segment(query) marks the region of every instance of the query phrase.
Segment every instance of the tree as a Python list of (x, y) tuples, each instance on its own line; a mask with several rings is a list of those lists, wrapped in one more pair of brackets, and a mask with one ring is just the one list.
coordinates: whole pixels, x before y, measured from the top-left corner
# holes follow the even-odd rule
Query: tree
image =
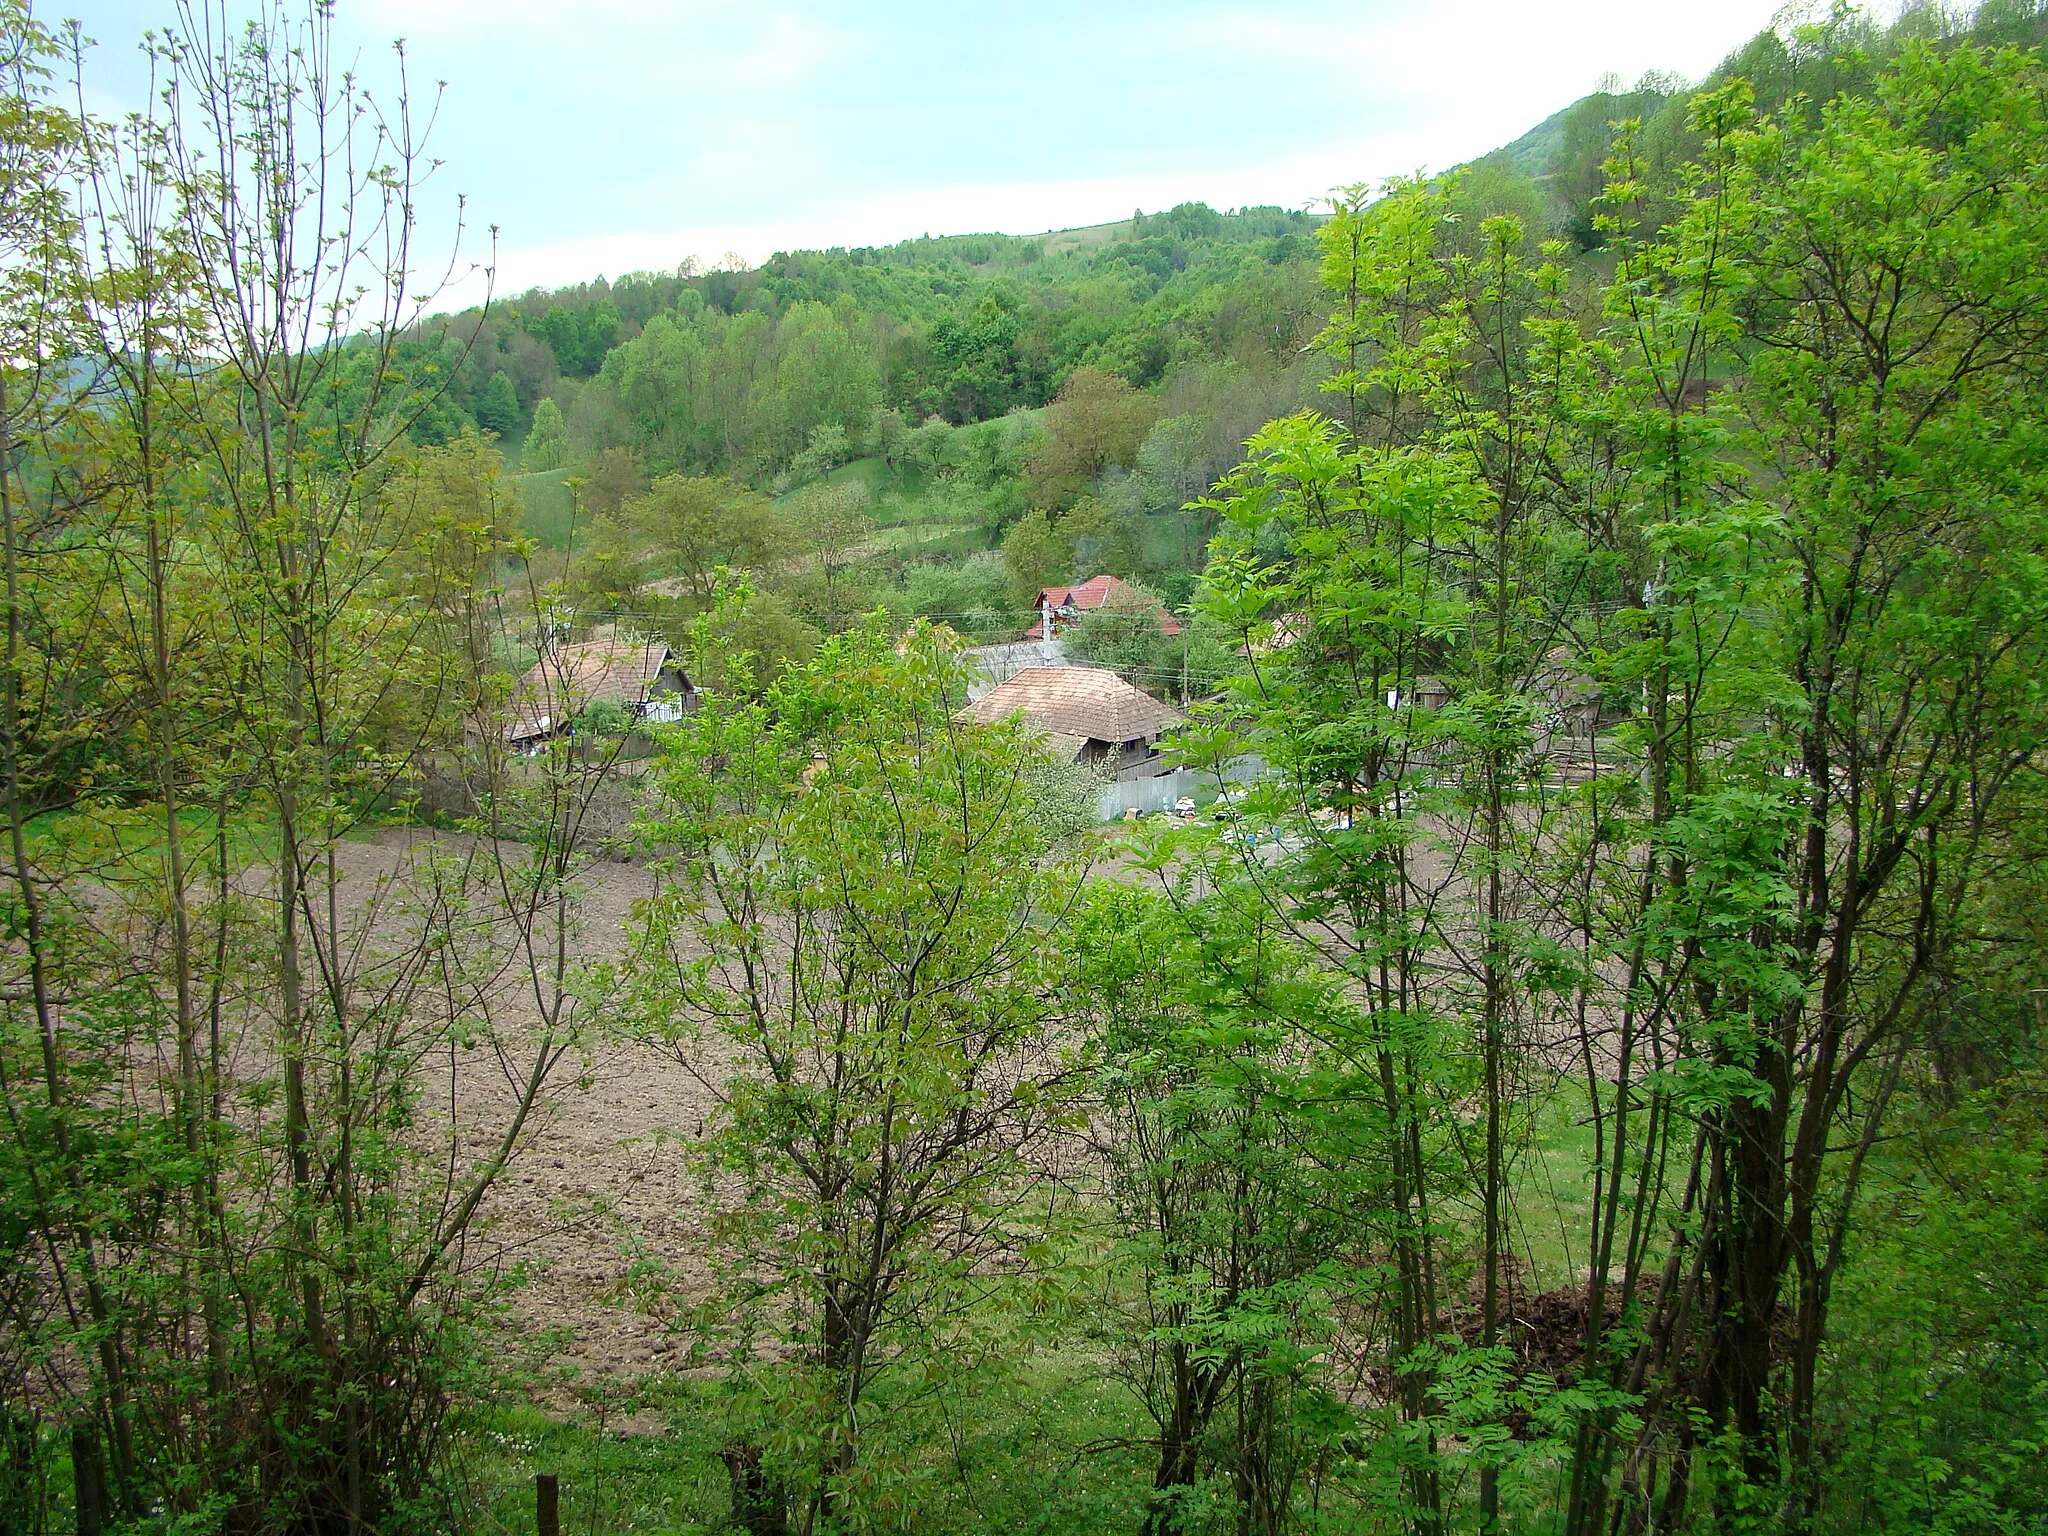
[(813, 429), (807, 446), (790, 460), (786, 476), (790, 483), (801, 485), (820, 478), (852, 458), (852, 444), (845, 431), (836, 423), (827, 422)]
[(563, 468), (570, 461), (566, 423), (559, 407), (552, 398), (542, 398), (535, 407), (533, 424), (521, 451), (520, 464), (522, 469), (533, 473)]
[(882, 396), (878, 369), (849, 309), (799, 302), (777, 321), (774, 343), (777, 353), (772, 380), (749, 415), (752, 448), (766, 470), (784, 468), (808, 449), (819, 447), (819, 432), (843, 454), (869, 439)]
[[(343, 884), (348, 833), (418, 791), (422, 760), (467, 734), (437, 711), (469, 715), (484, 753), (502, 746), (487, 581), (510, 552), (489, 449), (475, 436), (415, 458), (411, 435), (443, 384), (405, 368), (401, 338), (414, 333), (412, 189), (425, 164), (400, 81), (386, 112), (332, 64), (329, 8), (265, 6), (244, 31), (190, 6), (152, 47), (161, 91), (116, 130), (79, 124), (70, 169), (86, 218), (30, 242), (58, 125), (33, 110), (47, 38), (9, 9), (0, 235), (8, 243), (0, 401), (0, 547), (8, 603), (0, 730), (7, 837), (0, 1078), (10, 1259), (33, 1238), (36, 1278), (0, 1286), (9, 1363), (39, 1363), (44, 1406), (66, 1427), (80, 1523), (170, 1522), (256, 1530), (393, 1527), (436, 1503), (435, 1474), (470, 1305), (487, 1291), (466, 1241), (574, 1033), (560, 968), (529, 970), (538, 1016), (509, 1029), (497, 1008), (505, 965), (564, 949), (535, 939), (572, 899), (560, 869), (487, 838), (464, 857), (426, 839), (393, 865), (370, 914)], [(517, 1081), (482, 1138), (425, 1130), (412, 1110), (459, 1038), (501, 1050)], [(24, 836), (40, 774), (83, 726), (119, 740), (127, 763), (101, 786), (72, 781), (54, 838)], [(95, 884), (79, 851), (102, 814), (137, 832), (143, 854), (109, 885)], [(81, 360), (102, 400), (49, 384), (41, 360)], [(25, 732), (23, 676), (61, 682)], [(47, 1477), (41, 1446), (13, 1438), (14, 1472)], [(161, 1064), (142, 1093), (108, 1091), (143, 1059)], [(29, 593), (24, 561), (57, 581)], [(478, 906), (518, 889), (480, 924)]]
[(1024, 468), (1034, 506), (1049, 510), (1063, 509), (1089, 488), (1102, 469), (1129, 466), (1157, 417), (1156, 405), (1121, 379), (1087, 366), (1072, 373), (1045, 414), (1045, 435)]
[[(711, 338), (683, 315), (657, 314), (649, 320), (639, 335), (608, 354), (591, 390), (616, 402), (619, 427), (598, 441), (629, 450), (651, 468), (682, 472), (701, 471), (730, 460), (739, 435), (732, 430), (735, 402), (716, 398), (717, 384), (740, 396), (739, 409), (752, 385), (752, 367), (722, 368)], [(729, 372), (738, 376), (723, 380), (714, 376)], [(749, 330), (759, 330), (759, 316)]]
[[(1764, 1501), (1807, 1529), (1818, 1485), (1814, 1387), (1858, 1191), (1983, 865), (1983, 840), (2037, 721), (2038, 559), (2044, 529), (2025, 491), (2039, 449), (2028, 395), (2048, 334), (2036, 212), (2007, 201), (2039, 153), (2037, 65), (1913, 45), (1867, 98), (1842, 96), (1804, 120), (1758, 125), (1742, 81), (1692, 100), (1700, 157), (1684, 174), (1681, 218), (1663, 220), (1630, 124), (1616, 134), (1605, 228), (1621, 257), (1604, 338), (1588, 337), (1554, 247), (1531, 262), (1518, 219), (1490, 217), (1473, 233), (1444, 218), (1451, 189), (1411, 184), (1348, 199), (1324, 229), (1325, 277), (1342, 298), (1324, 338), (1346, 422), (1276, 422), (1211, 501), (1222, 521), (1203, 606), (1238, 637), (1247, 663), (1188, 750), (1217, 774), (1254, 749), (1271, 771), (1235, 808), (1302, 851), (1244, 885), (1306, 945), (1351, 976), (1370, 1026), (1441, 1047), (1380, 1051), (1395, 1237), (1389, 1362), (1414, 1427), (1450, 1406), (1471, 1446), (1481, 1524), (1507, 1519), (1518, 1460), (1502, 1428), (1516, 1269), (1510, 1202), (1531, 1137), (1524, 1081), (1542, 1021), (1569, 1021), (1594, 1140), (1588, 1286), (1562, 1295), (1584, 1321), (1576, 1404), (1545, 1431), (1571, 1465), (1564, 1528), (1677, 1527), (1697, 1502), (1733, 1529)], [(1466, 1251), (1476, 1279), (1460, 1348), (1441, 1349), (1441, 1261)], [(1408, 1462), (1411, 1506), (1439, 1520), (1446, 1465), (1431, 1453)], [(1432, 1188), (1430, 1144), (1456, 1146), (1462, 1174)], [(1471, 1203), (1471, 1228), (1426, 1217), (1448, 1199)], [(1724, 369), (1742, 378), (1723, 400), (1704, 378)]]
[(508, 375), (500, 371), (494, 373), (475, 401), (472, 411), (480, 427), (501, 437), (516, 429), (522, 417), (516, 392)]
[(1210, 1478), (1228, 1485), (1243, 1530), (1287, 1530), (1299, 1501), (1321, 1507), (1330, 1449), (1359, 1435), (1329, 1367), (1335, 1314), (1366, 1299), (1340, 1265), (1358, 1200), (1383, 1174), (1365, 1158), (1327, 1155), (1340, 1110), (1304, 1113), (1342, 1074), (1343, 1011), (1301, 952), (1250, 903), (1199, 896), (1186, 878), (1157, 891), (1102, 887), (1076, 925), (1076, 997), (1089, 1022), (1089, 1091), (1117, 1249), (1095, 1302), (1116, 1353), (1116, 1371), (1142, 1401), (1156, 1428), (1157, 1453), (1144, 1530), (1158, 1535), (1209, 1528), (1198, 1485)]
[(1071, 645), (1079, 657), (1114, 670), (1138, 686), (1163, 695), (1179, 688), (1177, 648), (1166, 632), (1166, 609), (1157, 595), (1142, 586), (1129, 585), (1112, 593), (1101, 606), (1083, 614), (1071, 633)]
[(907, 432), (902, 452), (904, 461), (915, 467), (927, 478), (935, 477), (954, 467), (952, 457), (954, 430), (944, 419), (934, 416), (928, 418)]
[[(2041, 66), (2025, 56), (1911, 43), (1868, 97), (1838, 97), (1811, 121), (1750, 125), (1741, 83), (1695, 104), (1704, 133), (1726, 139), (1728, 194), (1697, 197), (1677, 229), (1674, 267), (1692, 283), (1710, 252), (1727, 251), (1728, 311), (1751, 361), (1740, 441), (1752, 462), (1773, 467), (1744, 488), (1773, 509), (1746, 553), (1780, 575), (1762, 661), (1784, 689), (1766, 727), (1800, 799), (1774, 860), (1783, 903), (1753, 941), (1776, 946), (1787, 975), (1778, 992), (1730, 980), (1702, 999), (1713, 1030), (1698, 1048), (1742, 1083), (1702, 1121), (1703, 1155), (1715, 1176), (1701, 1204), (1702, 1324), (1694, 1346), (1710, 1422), (1737, 1437), (1743, 1480), (1776, 1489), (1802, 1521), (1816, 1497), (1815, 1381), (1859, 1175), (1878, 1136), (1930, 969), (1957, 938), (1957, 913), (1978, 880), (1985, 823), (2037, 736), (2044, 527), (2033, 486), (2044, 459), (2030, 388), (2048, 357), (2048, 221), (2014, 190), (2041, 171)], [(1770, 1382), (1781, 1369), (1790, 1379), (1781, 1420), (1773, 1410)], [(1784, 1295), (1796, 1321), (1788, 1341), (1776, 1318)]]
[(992, 287), (983, 292), (966, 315), (942, 315), (930, 329), (933, 382), (919, 396), (919, 406), (958, 426), (999, 416), (1016, 404), (1024, 381), (1016, 347), (1021, 327), (1019, 299), (1005, 287)]
[(577, 310), (554, 303), (528, 324), (531, 331), (549, 346), (562, 373), (587, 378), (597, 373), (608, 353), (617, 343), (622, 318), (610, 298), (601, 298)]
[(1065, 579), (1071, 569), (1072, 545), (1044, 513), (1027, 512), (1012, 527), (1003, 542), (1002, 557), (1010, 579), (1010, 594), (1018, 611), (1030, 607), (1041, 589)]
[(577, 486), (578, 499), (585, 511), (598, 518), (617, 518), (627, 504), (643, 495), (647, 487), (647, 476), (641, 464), (631, 451), (618, 447), (608, 447), (599, 452)]
[(645, 493), (623, 504), (619, 521), (642, 541), (699, 602), (709, 602), (722, 567), (769, 567), (793, 553), (795, 534), (789, 523), (766, 498), (730, 480), (672, 475), (659, 478)]
[(892, 409), (879, 411), (875, 419), (874, 448), (886, 466), (893, 470), (903, 460), (911, 429), (900, 412)]
[(778, 594), (756, 589), (742, 577), (722, 578), (711, 608), (694, 620), (687, 635), (692, 679), (702, 688), (753, 700), (766, 696), (787, 671), (809, 664), (824, 638), (816, 628), (797, 617)]
[[(945, 1372), (943, 1307), (1005, 1251), (1015, 1253), (1044, 1210), (1022, 1159), (1061, 1115), (1053, 998), (1059, 996), (1059, 922), (1078, 875), (1035, 813), (1026, 768), (1040, 750), (1018, 723), (987, 730), (954, 719), (958, 672), (938, 633), (922, 627), (902, 645), (880, 629), (837, 636), (756, 704), (717, 696), (666, 738), (658, 772), (671, 811), (648, 834), (662, 855), (660, 889), (648, 907), (635, 995), (641, 1026), (676, 1045), (718, 1103), (701, 1154), (732, 1194), (711, 1220), (721, 1256), (720, 1300), (707, 1312), (740, 1378), (779, 1398), (807, 1526), (854, 1497), (869, 1392), (883, 1373)], [(761, 1372), (750, 1340), (766, 1328), (792, 1347), (794, 1371), (779, 1383)], [(717, 1040), (731, 1068), (705, 1072), (704, 1041)]]
[(1078, 576), (1108, 574), (1125, 578), (1137, 575), (1142, 561), (1130, 524), (1109, 502), (1097, 496), (1080, 496), (1055, 524), (1060, 538), (1068, 543), (1072, 553), (1066, 565)]
[(842, 617), (838, 582), (841, 575), (863, 554), (875, 528), (868, 510), (866, 489), (857, 483), (838, 485), (815, 484), (796, 494), (789, 516), (798, 541), (811, 552), (822, 580), (825, 615), (832, 618)]

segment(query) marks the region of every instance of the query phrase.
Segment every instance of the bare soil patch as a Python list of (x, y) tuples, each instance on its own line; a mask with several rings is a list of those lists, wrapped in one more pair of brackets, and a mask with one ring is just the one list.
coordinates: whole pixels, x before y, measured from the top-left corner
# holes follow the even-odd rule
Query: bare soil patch
[[(626, 1284), (630, 1267), (650, 1258), (663, 1266), (688, 1300), (704, 1293), (707, 1261), (702, 1186), (686, 1165), (685, 1144), (699, 1136), (713, 1099), (671, 1051), (614, 1038), (597, 1020), (588, 1020), (590, 1040), (583, 1055), (563, 1061), (509, 1171), (487, 1198), (471, 1247), (471, 1262), (517, 1268), (522, 1278), (502, 1319), (506, 1348), (528, 1353), (547, 1373), (543, 1398), (562, 1406), (577, 1393), (627, 1391), (637, 1379), (679, 1363), (685, 1342), (633, 1301)], [(525, 1065), (515, 1054), (503, 1064), (488, 1048), (454, 1052), (428, 1093), (439, 1101), (435, 1139), (455, 1123), (460, 1161), (480, 1161), (492, 1152), (517, 1094), (511, 1069)], [(652, 876), (633, 863), (595, 863), (584, 876), (576, 952), (583, 963), (619, 958), (625, 950), (633, 904), (653, 892)], [(399, 867), (409, 846), (432, 833), (399, 828), (348, 849), (343, 891), (365, 901), (375, 881)], [(504, 1022), (531, 1027), (540, 1017), (523, 974), (514, 971), (499, 1001)]]

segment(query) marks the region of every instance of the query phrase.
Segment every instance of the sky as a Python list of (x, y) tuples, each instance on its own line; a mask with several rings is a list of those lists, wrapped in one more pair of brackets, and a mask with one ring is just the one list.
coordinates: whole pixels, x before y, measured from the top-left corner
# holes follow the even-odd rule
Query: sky
[[(423, 215), (436, 232), (452, 227), (455, 196), (466, 199), (467, 232), (453, 300), (476, 298), (488, 262), (499, 293), (726, 258), (755, 262), (778, 249), (887, 243), (921, 234), (1028, 233), (1100, 222), (1187, 202), (1309, 206), (1334, 187), (1458, 163), (1506, 143), (1613, 74), (1631, 83), (1649, 69), (1698, 78), (1772, 19), (1782, 0), (1306, 0), (1251, 5), (1184, 0), (925, 0), (337, 0), (337, 36), (370, 82), (391, 80), (393, 39), (402, 38), (416, 95), (445, 81), (431, 146), (441, 161)], [(113, 112), (139, 103), (148, 83), (136, 40), (171, 15), (171, 0), (40, 0), (43, 15), (76, 17), (97, 45), (89, 62), (93, 105)]]

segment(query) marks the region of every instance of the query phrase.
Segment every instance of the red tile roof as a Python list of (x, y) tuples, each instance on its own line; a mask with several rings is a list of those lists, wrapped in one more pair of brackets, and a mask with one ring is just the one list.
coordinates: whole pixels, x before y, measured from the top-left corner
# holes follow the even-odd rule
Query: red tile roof
[[(1025, 639), (1042, 639), (1043, 613), (1048, 603), (1055, 611), (1055, 619), (1072, 614), (1082, 613), (1103, 607), (1115, 596), (1135, 592), (1131, 585), (1116, 577), (1104, 574), (1095, 576), (1077, 585), (1041, 589), (1035, 604), (1041, 616), (1025, 634)], [(1171, 637), (1181, 633), (1181, 626), (1162, 605), (1160, 610), (1162, 634)]]

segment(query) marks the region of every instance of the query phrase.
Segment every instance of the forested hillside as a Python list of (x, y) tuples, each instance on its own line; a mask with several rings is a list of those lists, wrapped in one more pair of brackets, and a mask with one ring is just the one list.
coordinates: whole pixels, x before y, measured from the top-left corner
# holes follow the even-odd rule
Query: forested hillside
[(1292, 358), (1320, 326), (1310, 215), (1270, 207), (1224, 213), (1196, 203), (1108, 228), (1100, 244), (1077, 236), (925, 238), (886, 248), (781, 254), (755, 270), (646, 275), (497, 299), (484, 311), (430, 323), (406, 355), (434, 359), (451, 379), (444, 412), (421, 419), (414, 435), (433, 441), (470, 422), (499, 433), (523, 433), (540, 399), (555, 399), (581, 448), (630, 447), (655, 471), (728, 472), (764, 480), (786, 470), (821, 429), (845, 435), (845, 449), (873, 450), (885, 410), (911, 425), (936, 417), (959, 427), (1045, 403), (1076, 366), (1096, 366), (1142, 388), (1158, 383), (1174, 364), (1227, 361), (1255, 369)]
[[(699, 606), (675, 595), (720, 562), (753, 569), (763, 592), (762, 634), (795, 648), (877, 605), (946, 622), (977, 640), (1009, 639), (1031, 622), (1030, 595), (1044, 582), (1106, 573), (1137, 580), (1182, 605), (1201, 566), (1209, 520), (1181, 509), (1230, 465), (1258, 423), (1315, 401), (1328, 364), (1312, 342), (1326, 319), (1313, 212), (1267, 208), (1222, 212), (1195, 203), (1111, 225), (1038, 236), (925, 237), (891, 247), (780, 254), (756, 270), (681, 270), (498, 297), (483, 309), (416, 323), (393, 355), (421, 398), (407, 434), (420, 445), (446, 444), (468, 429), (495, 436), (539, 556), (534, 571), (592, 617), (631, 613), (640, 625), (676, 637)], [(1656, 74), (1588, 96), (1448, 179), (1449, 217), (1474, 232), (1492, 215), (1516, 216), (1532, 240), (1563, 239), (1573, 283), (1596, 284), (1608, 269), (1610, 236), (1598, 226), (1617, 122), (1637, 122), (1629, 143), (1641, 174), (1666, 187), (1701, 148), (1685, 81)], [(1829, 34), (1859, 44), (1854, 60), (1766, 31), (1729, 59), (1714, 78), (1750, 79), (1761, 111), (1806, 110), (1864, 82), (1885, 56), (1937, 22), (1922, 8), (1884, 29), (1848, 15)], [(737, 497), (736, 537), (724, 542), (666, 528), (671, 512), (623, 507), (666, 476), (701, 479), (696, 505)], [(851, 572), (829, 595), (793, 559), (812, 537), (746, 511), (748, 489), (777, 498), (785, 523), (821, 523)], [(2023, 7), (1975, 16), (1971, 37), (2030, 45), (2037, 20)], [(1085, 445), (1048, 440), (1043, 409), (1064, 389), (1082, 398), (1064, 413)], [(1161, 684), (1181, 675), (1185, 647), (1134, 658), (1131, 673)], [(1641, 216), (1651, 226), (1671, 211), (1653, 203)]]
[[(0, 1), (0, 1534), (97, 1536), (963, 1532), (1433, 1536), (2022, 1536), (2048, 1517), (2048, 11), (2027, 0), (1878, 21), (1848, 9), (1760, 35), (1699, 84), (1659, 75), (1584, 99), (1471, 166), (1338, 191), (1314, 212), (1189, 206), (1046, 236), (957, 236), (509, 296), (452, 317), (416, 294), (424, 113), (334, 67), (331, 7), (270, 0), (246, 29), (189, 0), (146, 43), (159, 94), (134, 118), (93, 118), (90, 52)], [(1057, 715), (1007, 703), (991, 668), (1018, 654)]]

